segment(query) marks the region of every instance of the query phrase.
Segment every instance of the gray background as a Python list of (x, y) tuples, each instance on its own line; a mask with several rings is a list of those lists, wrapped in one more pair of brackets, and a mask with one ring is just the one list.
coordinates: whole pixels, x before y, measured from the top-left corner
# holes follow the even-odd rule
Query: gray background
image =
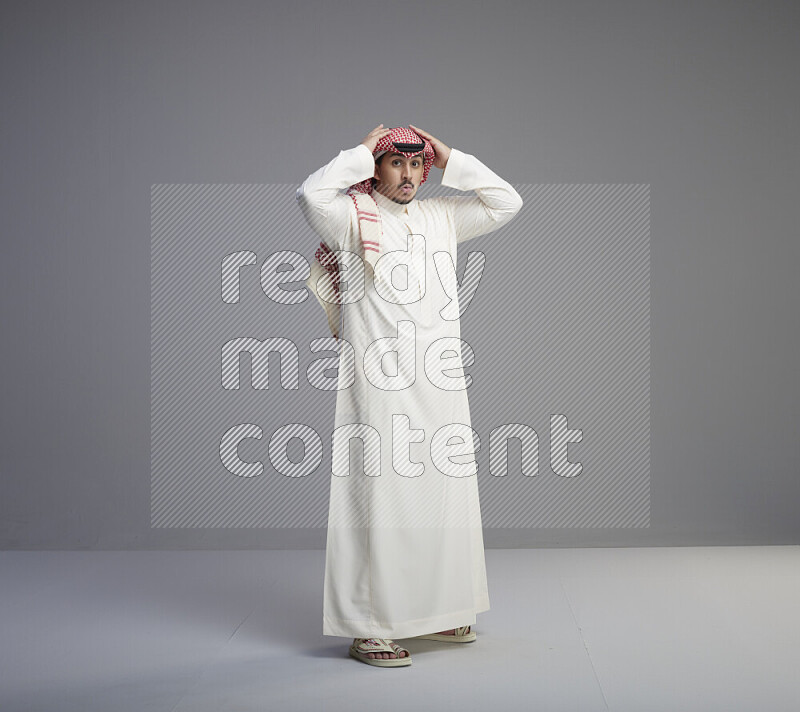
[[(525, 206), (507, 226), (458, 245), (456, 270), (461, 334), (471, 380), (467, 393), (478, 468), (481, 520), (483, 528), (648, 527), (650, 512), (650, 291), (649, 186), (645, 184), (516, 184)], [(154, 184), (151, 214), (151, 524), (155, 527), (325, 527), (328, 521), (336, 392), (322, 390), (323, 378), (311, 368), (333, 367), (327, 384), (334, 389), (337, 343), (330, 335), (322, 309), (305, 285), (311, 254), (319, 242), (295, 203), (296, 184)], [(409, 423), (423, 439), (407, 448), (409, 458), (419, 462), (435, 434), (416, 407)], [(527, 440), (523, 458), (521, 443), (499, 433), (506, 423)], [(444, 191), (433, 179), (422, 187), (423, 200)], [(370, 338), (397, 337), (397, 325), (386, 324)], [(283, 356), (267, 354), (269, 340), (280, 340)], [(363, 460), (355, 447), (355, 470), (363, 478)], [(445, 477), (429, 465), (422, 478)], [(275, 277), (294, 283), (274, 290)], [(430, 268), (429, 285), (441, 276), (437, 268)], [(417, 368), (415, 382), (429, 377), (424, 368)], [(352, 369), (363, 374), (363, 361), (357, 356)], [(392, 438), (383, 434), (381, 448), (392, 448)], [(275, 274), (279, 262), (296, 271)], [(405, 284), (404, 270), (398, 270), (394, 281)], [(303, 252), (286, 249), (291, 245), (309, 245)], [(282, 462), (286, 450), (295, 462)], [(390, 469), (384, 477), (400, 477)]]
[(477, 155), (513, 184), (632, 183), (651, 185), (652, 303), (651, 528), (487, 530), (486, 546), (567, 546), (792, 543), (798, 542), (798, 384), (796, 363), (798, 142), (795, 133), (798, 111), (796, 30), (800, 9), (796, 3), (673, 2), (447, 3), (72, 3), (4, 2), (1, 13), (3, 259), (1, 284), (3, 389), (0, 546), (10, 549), (221, 548), (322, 547), (325, 529), (150, 529), (150, 185), (156, 183), (297, 183), (343, 148), (354, 146), (375, 124), (422, 126), (449, 144)]

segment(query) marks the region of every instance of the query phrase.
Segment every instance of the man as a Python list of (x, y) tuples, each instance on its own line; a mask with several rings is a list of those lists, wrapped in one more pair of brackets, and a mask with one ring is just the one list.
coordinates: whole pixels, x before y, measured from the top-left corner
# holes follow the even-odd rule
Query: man
[[(455, 269), (458, 244), (501, 227), (517, 214), (523, 202), (514, 188), (473, 156), (452, 148), (416, 126), (387, 129), (381, 123), (357, 147), (346, 150), (307, 178), (295, 195), (306, 220), (322, 239), (309, 283), (328, 314), (331, 331), (341, 337), (324, 589), (323, 635), (355, 637), (349, 655), (369, 664), (393, 668), (411, 664), (410, 652), (393, 642), (393, 638), (422, 638), (463, 642), (475, 641), (475, 615), (489, 608), (474, 451), (462, 355)], [(432, 165), (443, 170), (441, 184), (476, 195), (414, 200)], [(336, 294), (320, 297), (326, 277)], [(364, 443), (350, 462), (350, 442)]]

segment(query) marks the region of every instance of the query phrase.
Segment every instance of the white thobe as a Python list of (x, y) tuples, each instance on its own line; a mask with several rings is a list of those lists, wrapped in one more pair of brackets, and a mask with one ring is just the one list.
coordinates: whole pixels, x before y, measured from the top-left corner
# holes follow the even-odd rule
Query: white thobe
[[(458, 243), (498, 229), (518, 212), (523, 202), (512, 186), (471, 155), (452, 148), (441, 184), (477, 194), (416, 200), (404, 206), (373, 191), (382, 220), (381, 255), (375, 275), (364, 261), (363, 279), (347, 283), (347, 292), (363, 283), (363, 297), (342, 307), (342, 347), (340, 351), (324, 583), (323, 634), (331, 636), (405, 638), (476, 623), (476, 613), (490, 610), (473, 440), (462, 355), (455, 269)], [(359, 143), (308, 177), (296, 194), (306, 220), (331, 249), (362, 254), (356, 208), (351, 198), (339, 191), (374, 175), (374, 158), (367, 147)]]

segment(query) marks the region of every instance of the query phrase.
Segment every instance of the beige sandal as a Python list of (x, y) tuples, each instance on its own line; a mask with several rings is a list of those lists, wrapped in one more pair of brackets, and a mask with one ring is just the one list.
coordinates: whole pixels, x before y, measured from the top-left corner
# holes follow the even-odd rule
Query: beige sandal
[(476, 641), (477, 635), (475, 632), (470, 630), (471, 626), (456, 627), (453, 635), (440, 634), (436, 633), (432, 634), (416, 636), (417, 639), (433, 640), (438, 641), (466, 643)]
[[(391, 639), (373, 638), (355, 638), (353, 643), (350, 647), (349, 652), (350, 656), (370, 665), (382, 667), (395, 667), (411, 665), (412, 661), (409, 651), (395, 643)], [(370, 658), (367, 653), (393, 653), (398, 657), (389, 659), (377, 658)], [(405, 652), (407, 656), (400, 658), (400, 652)]]

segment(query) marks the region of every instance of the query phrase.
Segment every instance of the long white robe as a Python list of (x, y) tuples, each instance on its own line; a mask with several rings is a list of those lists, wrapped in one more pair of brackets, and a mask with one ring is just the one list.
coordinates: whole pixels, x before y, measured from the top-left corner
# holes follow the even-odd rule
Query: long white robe
[[(364, 424), (334, 439), (324, 585), (323, 634), (331, 636), (405, 638), (476, 623), (476, 613), (490, 610), (473, 439), (462, 356), (455, 270), (457, 244), (501, 227), (518, 212), (523, 202), (514, 188), (473, 156), (453, 148), (441, 180), (443, 185), (477, 194), (416, 200), (404, 206), (374, 192), (382, 218), (381, 259), (375, 275), (364, 261), (362, 299), (342, 305), (342, 337), (345, 342), (340, 352), (335, 427)], [(372, 176), (375, 162), (368, 148), (359, 143), (308, 177), (296, 194), (306, 220), (331, 249), (361, 254), (358, 219), (352, 199), (339, 191)], [(352, 279), (354, 291), (362, 281)]]

